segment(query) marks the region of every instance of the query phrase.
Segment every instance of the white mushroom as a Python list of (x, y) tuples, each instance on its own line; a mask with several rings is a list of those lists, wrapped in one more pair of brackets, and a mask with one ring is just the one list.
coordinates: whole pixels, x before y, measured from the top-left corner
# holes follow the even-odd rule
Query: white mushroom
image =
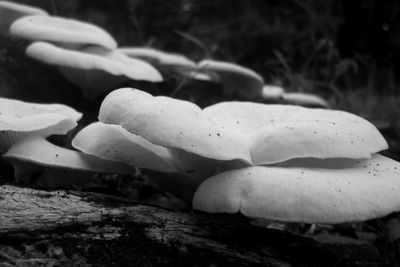
[(76, 20), (52, 16), (26, 16), (14, 22), (10, 28), (10, 35), (33, 41), (48, 41), (63, 47), (73, 48), (77, 48), (89, 45), (98, 45), (110, 49), (114, 49), (117, 47), (117, 43), (111, 35), (103, 29), (93, 24), (88, 23)]
[(218, 212), (229, 213), (241, 213), (248, 217), (268, 219), (289, 222), (324, 223), (338, 223), (367, 220), (383, 216), (393, 212), (400, 211), (400, 163), (379, 155), (374, 155), (371, 159), (361, 160), (354, 160), (345, 168), (324, 168), (292, 167), (288, 168), (259, 166), (230, 171), (219, 174), (204, 181), (197, 190), (193, 199), (193, 208), (212, 213)]
[(37, 104), (4, 98), (0, 98), (0, 154), (6, 152), (15, 142), (24, 137), (30, 135), (37, 135), (45, 137), (55, 134), (64, 134), (75, 127), (82, 114), (67, 106), (59, 104)]
[(299, 105), (309, 107), (313, 107), (328, 108), (329, 104), (325, 100), (318, 96), (314, 94), (305, 93), (299, 92), (292, 92), (290, 93), (283, 93), (282, 98), (283, 102), (294, 105)]
[(83, 114), (70, 107), (62, 104), (46, 104), (27, 102), (19, 100), (0, 97), (0, 115), (4, 115), (13, 116), (21, 118), (27, 116), (37, 114), (48, 113), (52, 113), (61, 114), (75, 121), (80, 120)]
[[(370, 164), (383, 164), (388, 172), (397, 175), (397, 172), (389, 171), (387, 162), (391, 161), (374, 154), (387, 148), (387, 143), (379, 132), (372, 124), (360, 117), (346, 112), (321, 109), (310, 109), (302, 107), (285, 105), (269, 105), (247, 102), (224, 102), (210, 106), (202, 110), (197, 106), (189, 102), (165, 97), (154, 97), (137, 89), (123, 88), (110, 93), (104, 100), (101, 106), (99, 116), (100, 121), (106, 124), (116, 124), (121, 126), (132, 134), (147, 140), (155, 146), (165, 147), (169, 152), (181, 172), (187, 176), (179, 181), (190, 181), (191, 187), (185, 187), (189, 192), (205, 179), (211, 176), (219, 177), (219, 173), (233, 173), (239, 177), (245, 177), (245, 170), (256, 170), (262, 174), (266, 171), (268, 175), (260, 175), (256, 177), (275, 177), (275, 171), (280, 173), (276, 176), (283, 180), (287, 176), (291, 183), (298, 178), (294, 174), (299, 169), (305, 172), (307, 177), (326, 176), (324, 183), (329, 185), (335, 179), (334, 172), (338, 172), (339, 177), (360, 177), (363, 173), (357, 161), (366, 163), (372, 174), (374, 169)], [(126, 159), (130, 153), (138, 157), (136, 152), (125, 152), (121, 154)], [(245, 186), (238, 188), (239, 192), (246, 194), (247, 182)], [(379, 174), (387, 177), (383, 169), (378, 168)], [(248, 167), (252, 165), (269, 165), (260, 167)], [(206, 188), (214, 188), (213, 183)], [(314, 221), (313, 217), (304, 221)], [(296, 217), (292, 220), (304, 220)], [(100, 151), (99, 147), (91, 150)], [(233, 198), (239, 194), (234, 192)], [(212, 203), (218, 203), (218, 198)], [(306, 186), (311, 186), (307, 181)], [(286, 194), (283, 190), (282, 197)]]
[[(83, 172), (98, 173), (112, 173), (133, 174), (135, 171), (134, 167), (129, 166), (119, 162), (102, 159), (94, 156), (57, 146), (51, 143), (41, 136), (31, 135), (21, 139), (12, 146), (3, 156), (4, 159), (13, 163), (17, 180), (27, 180), (25, 176), (27, 172), (36, 175), (40, 172), (38, 184), (47, 187), (53, 187), (69, 185), (73, 182), (80, 182), (76, 178), (83, 178), (78, 174)], [(72, 170), (74, 175), (64, 175), (71, 172)], [(38, 166), (44, 167), (45, 169), (38, 168)]]
[(263, 101), (276, 101), (281, 100), (285, 92), (283, 88), (279, 86), (273, 85), (264, 85), (262, 90), (261, 97)]
[[(150, 178), (154, 183), (183, 200), (191, 201), (194, 191), (201, 182), (190, 173), (187, 173), (179, 167), (179, 164), (167, 148), (153, 144), (141, 137), (130, 133), (118, 125), (104, 124), (100, 122), (94, 122), (83, 129), (72, 139), (72, 145), (84, 153), (108, 160), (122, 162), (129, 165), (145, 169), (145, 173), (150, 174)], [(151, 173), (149, 170), (155, 170)], [(163, 172), (162, 174), (157, 172)]]
[(206, 108), (202, 110), (197, 106), (189, 102), (163, 97), (155, 97), (141, 91), (124, 88), (110, 93), (103, 102), (100, 109), (99, 120), (105, 123), (118, 124), (132, 133), (142, 137), (157, 145), (175, 149), (197, 155), (206, 158), (225, 161), (236, 160), (256, 165), (277, 163), (296, 158), (369, 158), (372, 154), (387, 148), (387, 144), (377, 129), (369, 122), (355, 115), (340, 111), (313, 109), (284, 105), (269, 105), (246, 102), (224, 102)]
[(196, 67), (196, 63), (184, 56), (179, 54), (169, 53), (159, 50), (151, 48), (143, 47), (119, 47), (117, 50), (121, 52), (130, 57), (141, 59), (146, 61), (155, 66), (162, 68), (170, 69), (179, 71), (180, 70), (188, 70), (186, 69), (194, 70)]
[(83, 90), (85, 96), (92, 100), (120, 86), (131, 79), (136, 80), (154, 82), (160, 82), (163, 80), (161, 75), (156, 69), (146, 62), (136, 59), (130, 58), (114, 50), (110, 50), (97, 46), (89, 46), (77, 51), (64, 49), (45, 42), (35, 42), (26, 49), (26, 54), (31, 57), (47, 64), (58, 66), (63, 75), (71, 82)]
[(100, 122), (96, 122), (87, 126), (77, 133), (72, 142), (73, 147), (87, 154), (93, 155), (105, 159), (123, 162), (132, 166), (164, 172), (178, 172), (180, 171), (168, 149), (164, 147), (153, 144), (141, 137), (130, 133), (118, 125), (114, 125), (104, 124)]
[(21, 17), (33, 15), (38, 16), (48, 16), (48, 13), (44, 10), (40, 8), (22, 4), (6, 1), (0, 1), (0, 33), (7, 34), (9, 33), (9, 29), (12, 23)]
[(198, 68), (203, 72), (208, 73), (206, 72), (217, 73), (220, 77), (220, 81), (223, 86), (225, 94), (231, 95), (236, 92), (242, 96), (249, 98), (254, 98), (260, 96), (263, 88), (264, 82), (263, 78), (258, 74), (252, 70), (232, 63), (219, 61), (209, 60), (204, 60), (198, 63)]
[(308, 107), (324, 108), (328, 108), (329, 104), (322, 98), (314, 94), (299, 92), (286, 92), (282, 87), (273, 85), (264, 85), (261, 96), (261, 101), (269, 103), (283, 103), (293, 105), (298, 105)]
[(204, 72), (199, 68), (198, 68), (196, 63), (183, 55), (174, 53), (170, 53), (155, 49), (147, 47), (118, 47), (117, 50), (132, 58), (140, 59), (146, 61), (154, 66), (158, 69), (165, 73), (172, 75), (179, 75), (188, 78), (197, 80), (210, 81), (219, 81), (219, 75), (213, 72)]
[(104, 100), (100, 108), (99, 116), (99, 120), (105, 123), (118, 124), (130, 132), (140, 136), (157, 145), (182, 150), (208, 158), (223, 160), (227, 160), (238, 159), (246, 162), (250, 162), (250, 155), (245, 140), (234, 131), (212, 124), (203, 114), (201, 109), (196, 105), (187, 101), (179, 100), (162, 96), (155, 97), (145, 92), (139, 90), (128, 88), (123, 88), (111, 92)]
[(223, 102), (205, 108), (203, 113), (213, 123), (240, 133), (246, 137), (253, 164), (257, 165), (281, 162), (295, 158), (306, 158), (310, 157), (317, 158), (368, 158), (374, 153), (387, 149), (387, 143), (376, 128), (372, 124), (360, 117), (346, 112), (320, 109), (312, 109), (287, 105), (269, 105), (247, 102)]
[(387, 148), (387, 144), (376, 128), (364, 119), (345, 112), (312, 109), (283, 105), (268, 105), (245, 102), (227, 102), (214, 105), (201, 110), (195, 105), (191, 103), (166, 97), (155, 97), (141, 91), (125, 88), (114, 91), (106, 97), (100, 109), (99, 119), (105, 123), (118, 124), (133, 134), (141, 137), (156, 145), (168, 148), (181, 170), (201, 180), (220, 171), (251, 165), (272, 164), (298, 158), (368, 158), (374, 153)]

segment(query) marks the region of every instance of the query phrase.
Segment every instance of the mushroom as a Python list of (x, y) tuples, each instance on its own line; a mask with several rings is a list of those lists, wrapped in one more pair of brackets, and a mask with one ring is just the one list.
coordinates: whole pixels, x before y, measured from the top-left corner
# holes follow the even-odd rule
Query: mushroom
[[(191, 201), (195, 188), (199, 185), (199, 181), (181, 169), (172, 154), (167, 148), (153, 144), (141, 137), (130, 133), (118, 125), (104, 124), (100, 122), (95, 122), (82, 129), (72, 140), (72, 146), (77, 149), (87, 154), (108, 160), (122, 162), (129, 165), (145, 169), (145, 173), (150, 174), (152, 182), (178, 197), (187, 201)], [(161, 176), (160, 172), (164, 173)]]
[(249, 102), (225, 102), (213, 105), (202, 110), (197, 106), (189, 102), (165, 97), (154, 97), (147, 93), (135, 89), (123, 88), (110, 93), (104, 100), (100, 108), (99, 120), (105, 123), (118, 124), (130, 132), (146, 139), (155, 144), (173, 149), (178, 149), (179, 153), (183, 151), (206, 158), (222, 161), (234, 160), (256, 165), (277, 163), (295, 158), (369, 158), (372, 154), (387, 148), (387, 143), (373, 125), (360, 117), (346, 112), (320, 109), (309, 109), (301, 107), (282, 105), (268, 105)]
[(77, 133), (72, 142), (73, 147), (87, 154), (94, 155), (100, 158), (123, 162), (129, 165), (164, 172), (180, 172), (170, 152), (164, 147), (153, 144), (141, 137), (130, 133), (119, 125), (114, 125), (104, 124), (100, 122), (96, 122), (87, 126)]
[[(74, 182), (83, 182), (79, 179), (87, 179), (87, 173), (109, 173), (132, 174), (135, 172), (135, 168), (119, 162), (106, 160), (93, 156), (54, 145), (41, 136), (31, 135), (21, 139), (13, 145), (3, 156), (4, 159), (10, 162), (14, 165), (16, 180), (21, 180), (25, 181), (31, 178), (37, 178), (36, 184), (40, 186), (51, 187), (57, 187), (70, 185)], [(67, 175), (73, 170), (74, 175)]]
[(20, 4), (12, 2), (6, 1), (0, 1), (0, 33), (7, 34), (9, 33), (9, 29), (12, 23), (21, 17), (33, 15), (38, 16), (48, 16), (48, 14), (45, 10), (35, 7), (28, 5)]
[[(195, 191), (192, 208), (208, 212), (242, 213), (246, 216), (291, 222), (324, 223), (337, 223), (370, 219), (400, 210), (400, 163), (375, 153), (387, 148), (387, 143), (376, 128), (369, 122), (355, 115), (346, 112), (284, 105), (269, 105), (246, 102), (224, 102), (202, 109), (192, 103), (165, 97), (154, 97), (137, 89), (123, 88), (112, 92), (104, 100), (99, 111), (100, 127), (113, 128), (124, 134), (122, 143), (116, 133), (104, 134), (97, 130), (102, 137), (97, 137), (97, 142), (86, 141), (94, 138), (89, 135), (80, 141), (79, 148), (89, 153), (100, 154), (106, 158), (117, 159), (130, 164), (140, 164), (141, 160), (129, 161), (128, 155), (139, 156), (144, 145), (135, 151), (130, 149), (127, 144), (133, 147), (147, 140), (158, 158), (163, 157), (155, 152), (163, 146), (169, 153), (168, 160), (176, 163), (176, 170), (186, 175), (167, 183), (170, 177), (157, 178), (176, 192), (185, 181), (189, 185), (179, 192), (186, 191), (186, 201)], [(118, 151), (129, 150), (121, 153), (105, 153), (101, 146), (110, 147), (119, 142)], [(186, 172), (188, 166), (195, 166), (195, 171), (208, 170), (199, 176)], [(161, 168), (147, 164), (147, 168)], [(87, 142), (90, 149), (83, 149)], [(209, 179), (208, 173), (213, 173)]]
[(250, 154), (244, 138), (231, 129), (225, 129), (210, 122), (203, 114), (202, 110), (196, 105), (190, 102), (162, 96), (155, 97), (145, 92), (136, 89), (126, 88), (122, 88), (112, 92), (104, 99), (99, 111), (99, 120), (104, 123), (114, 124), (118, 124), (133, 134), (141, 136), (154, 144), (170, 148), (174, 148), (205, 157), (220, 160), (228, 160), (237, 159), (247, 162), (251, 162)]
[(247, 139), (246, 143), (251, 154), (252, 163), (256, 165), (277, 163), (296, 158), (306, 158), (310, 157), (323, 159), (330, 158), (368, 158), (374, 153), (388, 148), (387, 143), (376, 128), (366, 120), (353, 114), (341, 111), (318, 109), (310, 109), (302, 107), (287, 105), (269, 105), (247, 102), (223, 102), (208, 107), (203, 110), (203, 114), (213, 123), (241, 134)]
[(14, 36), (32, 41), (46, 41), (54, 43), (58, 46), (76, 49), (88, 45), (98, 45), (110, 49), (114, 49), (117, 47), (117, 43), (111, 35), (101, 28), (96, 25), (72, 19), (68, 19), (60, 17), (50, 16), (26, 16), (14, 22), (10, 28), (10, 34)]
[(36, 114), (49, 113), (53, 113), (65, 115), (66, 117), (70, 118), (75, 121), (79, 121), (83, 114), (70, 107), (62, 104), (46, 104), (27, 102), (19, 100), (1, 97), (0, 98), (0, 115), (6, 115), (18, 117), (20, 118), (23, 117)]
[(318, 96), (314, 94), (311, 94), (299, 92), (293, 92), (289, 93), (285, 93), (282, 95), (282, 99), (284, 103), (295, 105), (299, 105), (303, 106), (310, 107), (329, 108), (329, 104), (325, 100)]
[[(193, 190), (205, 179), (224, 171), (256, 165), (279, 165), (289, 164), (293, 161), (311, 159), (316, 162), (317, 166), (323, 166), (316, 160), (332, 159), (336, 165), (341, 159), (369, 159), (374, 153), (387, 148), (387, 144), (376, 128), (367, 121), (357, 116), (345, 112), (283, 105), (269, 105), (246, 102), (226, 102), (207, 107), (203, 110), (189, 102), (161, 96), (155, 97), (136, 89), (124, 88), (113, 91), (105, 98), (100, 109), (99, 118), (102, 124), (98, 123), (84, 134), (78, 134), (73, 143), (75, 147), (86, 153), (112, 160), (118, 160), (138, 167), (173, 173), (181, 172), (191, 184)], [(166, 157), (174, 168), (163, 171)], [(142, 144), (146, 139), (152, 147), (151, 151), (148, 146), (144, 153)], [(119, 151), (103, 152), (114, 146), (120, 147)], [(146, 160), (156, 156), (156, 160)], [(112, 133), (118, 129), (119, 133)], [(122, 142), (120, 135), (124, 138)], [(151, 152), (150, 156), (146, 153)]]
[(185, 56), (180, 54), (173, 53), (169, 53), (159, 50), (151, 48), (145, 47), (118, 47), (117, 50), (132, 58), (137, 58), (146, 61), (162, 71), (162, 72), (173, 76), (176, 75), (183, 76), (191, 79), (207, 81), (214, 81), (219, 80), (219, 75), (212, 73), (206, 73), (197, 67), (196, 63)]
[(211, 213), (241, 213), (246, 216), (288, 222), (321, 223), (339, 223), (368, 220), (386, 215), (393, 212), (400, 211), (400, 163), (380, 155), (374, 155), (371, 159), (359, 160), (348, 160), (346, 168), (314, 168), (298, 166), (289, 168), (268, 166), (258, 166), (229, 171), (218, 174), (204, 181), (197, 190), (193, 199), (193, 208)]
[(318, 96), (314, 94), (305, 93), (301, 92), (286, 92), (282, 87), (273, 85), (264, 85), (262, 93), (261, 98), (263, 102), (272, 103), (283, 103), (293, 105), (297, 105), (309, 107), (328, 108), (329, 104), (325, 100)]
[(4, 98), (0, 98), (0, 154), (5, 152), (18, 140), (28, 135), (37, 135), (45, 137), (55, 134), (64, 134), (75, 127), (82, 114), (67, 106), (59, 104), (39, 104), (26, 102)]
[(279, 86), (273, 85), (264, 85), (262, 90), (261, 97), (263, 101), (272, 102), (276, 102), (282, 99), (282, 98), (284, 94), (285, 93), (283, 88)]
[(238, 65), (227, 62), (210, 60), (204, 60), (198, 63), (198, 68), (203, 72), (217, 73), (220, 77), (220, 81), (223, 86), (225, 94), (230, 95), (236, 92), (240, 95), (247, 98), (254, 98), (260, 96), (263, 88), (264, 82), (263, 78), (258, 74), (252, 70)]
[(88, 98), (92, 100), (120, 86), (131, 79), (135, 80), (155, 82), (162, 82), (162, 75), (153, 67), (148, 63), (141, 60), (130, 58), (115, 50), (110, 50), (97, 46), (88, 46), (77, 51), (64, 49), (45, 42), (35, 42), (26, 49), (26, 54), (31, 57), (47, 64), (58, 66), (62, 74), (71, 82), (83, 90), (84, 95)]
[(196, 63), (184, 56), (179, 54), (169, 53), (151, 48), (143, 47), (120, 47), (116, 49), (121, 52), (130, 57), (136, 58), (144, 60), (157, 67), (174, 70), (179, 72), (180, 71), (189, 69), (193, 71), (196, 67)]

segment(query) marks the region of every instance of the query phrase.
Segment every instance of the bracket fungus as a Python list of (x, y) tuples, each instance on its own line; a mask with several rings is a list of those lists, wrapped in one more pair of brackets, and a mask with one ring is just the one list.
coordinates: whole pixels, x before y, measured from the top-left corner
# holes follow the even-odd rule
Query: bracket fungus
[[(87, 177), (86, 173), (110, 173), (133, 174), (135, 171), (134, 167), (118, 162), (103, 159), (76, 151), (57, 146), (51, 143), (41, 136), (31, 135), (21, 139), (13, 145), (3, 156), (4, 159), (12, 163), (14, 166), (16, 180), (26, 181), (33, 177), (38, 186), (53, 187), (68, 186), (75, 182), (80, 183), (84, 182)], [(74, 175), (67, 174), (74, 171)]]
[(12, 23), (22, 17), (27, 16), (33, 15), (38, 16), (48, 16), (48, 13), (43, 9), (27, 5), (6, 1), (0, 1), (0, 33), (7, 34), (9, 33), (9, 29)]
[(92, 100), (112, 90), (117, 88), (129, 80), (137, 80), (153, 82), (161, 82), (163, 79), (160, 73), (151, 65), (141, 60), (130, 58), (115, 50), (111, 50), (98, 46), (90, 46), (77, 50), (70, 50), (62, 48), (46, 42), (35, 42), (26, 48), (26, 54), (31, 57), (47, 64), (58, 66), (62, 74), (71, 82), (83, 90), (84, 95), (88, 98)]
[(249, 98), (254, 98), (260, 96), (262, 92), (264, 81), (262, 77), (258, 74), (252, 70), (238, 65), (227, 62), (211, 60), (204, 60), (199, 62), (197, 66), (201, 71), (205, 73), (209, 72), (213, 73), (217, 73), (224, 89), (225, 94), (231, 95), (236, 92), (242, 96)]
[(4, 153), (18, 140), (28, 135), (37, 135), (45, 137), (55, 134), (64, 134), (75, 127), (82, 114), (67, 106), (59, 104), (39, 104), (4, 98), (0, 98), (0, 153)]
[(93, 24), (65, 18), (52, 16), (26, 16), (14, 22), (10, 28), (10, 35), (32, 41), (46, 41), (54, 43), (58, 46), (70, 48), (77, 48), (89, 45), (98, 45), (110, 49), (114, 49), (117, 47), (117, 43), (111, 35), (103, 29)]

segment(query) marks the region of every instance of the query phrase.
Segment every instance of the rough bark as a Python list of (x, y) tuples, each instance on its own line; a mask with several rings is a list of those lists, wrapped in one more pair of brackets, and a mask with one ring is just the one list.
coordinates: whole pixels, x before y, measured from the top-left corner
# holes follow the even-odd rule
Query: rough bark
[(291, 266), (382, 266), (391, 264), (377, 248), (367, 243), (350, 243), (334, 244), (322, 243), (311, 238), (282, 231), (263, 228), (251, 225), (248, 219), (236, 216), (171, 211), (159, 208), (129, 203), (123, 199), (91, 193), (55, 191), (49, 192), (4, 185), (0, 187), (0, 266), (41, 266), (160, 266), (164, 265), (175, 266)]

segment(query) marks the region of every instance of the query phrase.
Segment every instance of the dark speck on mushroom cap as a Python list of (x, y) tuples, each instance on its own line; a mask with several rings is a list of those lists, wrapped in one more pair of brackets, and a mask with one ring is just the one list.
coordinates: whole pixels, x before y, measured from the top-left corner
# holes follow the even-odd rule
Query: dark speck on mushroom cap
[[(203, 112), (211, 122), (233, 129), (246, 136), (249, 143), (253, 164), (268, 164), (280, 162), (294, 158), (310, 157), (321, 158), (339, 157), (358, 158), (368, 158), (374, 153), (387, 149), (387, 143), (379, 132), (372, 124), (358, 116), (345, 112), (320, 109), (309, 109), (301, 107), (278, 105), (269, 105), (247, 102), (223, 102), (205, 108)], [(269, 153), (265, 151), (275, 151), (275, 153)], [(237, 125), (237, 121), (242, 122)]]

